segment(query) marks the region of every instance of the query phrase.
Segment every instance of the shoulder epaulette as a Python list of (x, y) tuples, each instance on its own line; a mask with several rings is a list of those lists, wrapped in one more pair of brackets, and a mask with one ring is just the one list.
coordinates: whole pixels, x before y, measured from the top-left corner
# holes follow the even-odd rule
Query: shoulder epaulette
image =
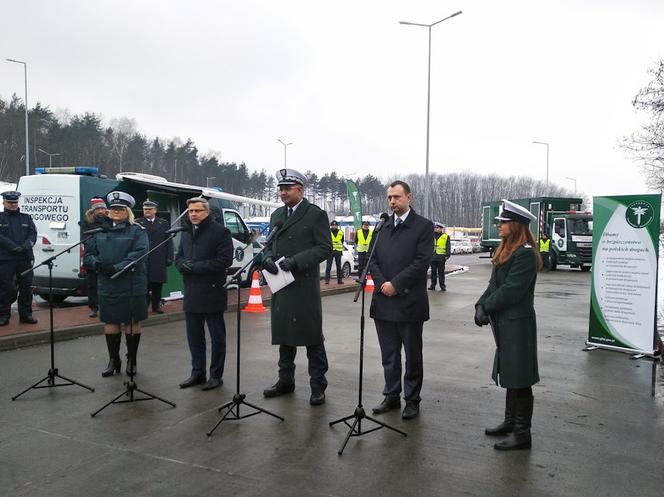
[(530, 243), (525, 243), (523, 246), (523, 247), (528, 249), (532, 249), (532, 245), (528, 244)]

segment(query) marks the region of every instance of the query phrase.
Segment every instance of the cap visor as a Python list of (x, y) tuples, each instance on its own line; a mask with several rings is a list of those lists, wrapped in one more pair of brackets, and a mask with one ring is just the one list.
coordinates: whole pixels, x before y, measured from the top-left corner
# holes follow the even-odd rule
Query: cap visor
[(513, 219), (506, 217), (501, 216), (497, 216), (493, 219), (499, 221), (513, 221)]

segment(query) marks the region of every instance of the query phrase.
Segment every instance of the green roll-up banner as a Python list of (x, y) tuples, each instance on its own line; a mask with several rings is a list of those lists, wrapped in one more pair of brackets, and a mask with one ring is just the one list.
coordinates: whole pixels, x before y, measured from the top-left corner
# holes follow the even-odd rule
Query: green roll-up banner
[(625, 196), (594, 197), (592, 275), (591, 300), (588, 344), (608, 349), (652, 355), (654, 351), (654, 338), (656, 330), (656, 303), (661, 194)]
[(355, 182), (351, 180), (346, 180), (346, 184), (350, 207), (353, 216), (354, 226), (356, 231), (361, 229), (362, 217), (361, 196), (359, 188)]

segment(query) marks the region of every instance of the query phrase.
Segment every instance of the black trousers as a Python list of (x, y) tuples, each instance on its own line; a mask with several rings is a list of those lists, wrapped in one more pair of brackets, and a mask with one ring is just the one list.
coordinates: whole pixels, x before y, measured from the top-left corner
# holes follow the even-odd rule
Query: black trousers
[(31, 272), (24, 276), (20, 276), (21, 273), (32, 266), (31, 260), (25, 259), (18, 260), (6, 260), (0, 261), (0, 317), (10, 317), (12, 303), (18, 298), (18, 308), (19, 316), (26, 317), (32, 315), (32, 286), (33, 273)]
[(223, 375), (226, 355), (226, 333), (223, 313), (209, 313), (209, 314), (185, 312), (186, 328), (187, 337), (192, 359), (192, 367), (191, 374), (201, 376), (206, 374), (206, 341), (204, 325), (207, 324), (211, 342), (210, 372), (210, 378), (222, 379)]
[(540, 252), (540, 256), (542, 257), (543, 264), (543, 268), (544, 270), (548, 270), (549, 269), (549, 265), (550, 253), (548, 252)]
[(341, 269), (341, 260), (342, 252), (333, 251), (331, 256), (327, 260), (326, 264), (325, 277), (325, 281), (328, 282), (330, 281), (331, 271), (333, 259), (336, 262), (337, 279), (340, 283), (342, 281), (343, 277)]
[(97, 286), (98, 276), (96, 272), (91, 270), (87, 270), (86, 275), (86, 279), (88, 298), (88, 304), (89, 308), (94, 309), (98, 309), (99, 305)]
[(402, 371), (401, 354), (402, 346), (406, 355), (405, 372), (403, 379), (404, 400), (409, 401), (419, 402), (423, 379), (422, 335), (423, 329), (423, 322), (398, 322), (379, 320), (374, 320), (380, 345), (385, 384), (382, 394), (388, 397), (399, 397), (402, 391), (401, 375)]
[(151, 306), (153, 311), (158, 309), (160, 306), (161, 296), (163, 283), (159, 282), (148, 282), (148, 292), (147, 296), (148, 302)]
[(432, 260), (431, 265), (431, 287), (435, 287), (438, 280), (441, 289), (445, 289), (445, 270), (446, 258), (443, 258), (443, 260)]
[[(325, 375), (328, 369), (328, 363), (324, 343), (314, 345), (306, 346), (308, 361), (308, 371), (310, 378), (310, 385), (312, 390), (325, 390), (328, 384)], [(297, 346), (280, 345), (279, 350), (279, 359), (278, 363), (279, 371), (279, 382), (285, 385), (293, 385), (295, 381), (295, 359), (297, 351)]]
[(358, 275), (361, 275), (365, 267), (368, 257), (368, 252), (358, 252)]

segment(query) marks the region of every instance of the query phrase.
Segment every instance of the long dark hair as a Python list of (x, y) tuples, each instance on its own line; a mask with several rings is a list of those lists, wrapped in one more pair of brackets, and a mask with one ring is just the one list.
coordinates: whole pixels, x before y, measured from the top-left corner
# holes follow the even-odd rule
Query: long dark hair
[(538, 270), (542, 268), (543, 263), (535, 240), (527, 225), (523, 223), (512, 221), (509, 235), (502, 239), (492, 258), (492, 263), (498, 266), (505, 264), (512, 256), (517, 249), (527, 243), (531, 245), (536, 257), (536, 266)]

